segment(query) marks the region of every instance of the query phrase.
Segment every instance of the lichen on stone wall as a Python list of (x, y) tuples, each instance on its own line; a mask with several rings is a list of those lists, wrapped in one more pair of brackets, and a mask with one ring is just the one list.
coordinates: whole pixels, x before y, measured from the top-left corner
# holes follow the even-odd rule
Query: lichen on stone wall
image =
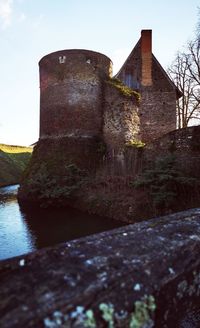
[(147, 296), (148, 295), (145, 295), (142, 300), (138, 301), (135, 302), (135, 308), (133, 313), (131, 316), (130, 325), (129, 323), (129, 328), (134, 328), (151, 327), (153, 323), (151, 317), (154, 312), (156, 308), (155, 298), (151, 295)]
[(84, 306), (80, 305), (76, 306), (76, 308), (69, 313), (66, 314), (61, 311), (54, 311), (50, 316), (43, 319), (44, 326), (47, 328), (66, 327), (82, 327), (91, 328), (104, 327), (105, 323), (107, 328), (112, 328), (118, 327), (141, 328), (145, 328), (151, 327), (153, 322), (152, 317), (154, 314), (156, 307), (155, 298), (151, 295), (144, 295), (142, 299), (134, 302), (134, 311), (130, 314), (125, 310), (117, 311), (112, 303), (100, 303), (98, 306), (98, 310), (94, 310), (90, 308), (86, 309)]

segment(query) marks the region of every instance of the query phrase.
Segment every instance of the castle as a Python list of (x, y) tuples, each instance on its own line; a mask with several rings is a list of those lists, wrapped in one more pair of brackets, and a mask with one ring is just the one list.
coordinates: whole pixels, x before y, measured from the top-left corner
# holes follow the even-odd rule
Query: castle
[[(152, 53), (152, 30), (142, 30), (140, 39), (116, 76), (112, 80), (112, 61), (104, 55), (96, 52), (85, 50), (65, 50), (52, 53), (42, 58), (39, 63), (40, 71), (40, 139), (64, 137), (75, 139), (89, 140), (90, 144), (94, 138), (102, 138), (109, 149), (120, 150), (126, 143), (140, 140), (147, 143), (171, 131), (176, 129), (176, 101), (181, 94)], [(136, 93), (130, 92), (135, 89), (141, 96), (140, 102)]]
[[(40, 138), (34, 149), (32, 158), (19, 190), (18, 198), (25, 206), (29, 202), (43, 206), (66, 206), (127, 222), (132, 223), (162, 214), (199, 206), (200, 166), (200, 127), (193, 127), (176, 130), (176, 100), (181, 94), (153, 55), (151, 49), (151, 30), (143, 30), (139, 41), (117, 75), (112, 79), (112, 62), (108, 57), (92, 51), (80, 50), (63, 50), (45, 56), (40, 62)], [(184, 323), (198, 324), (199, 320), (199, 235), (200, 229), (198, 208), (191, 211), (179, 213), (128, 226), (115, 230), (68, 242), (26, 258), (25, 268), (19, 270), (19, 259), (4, 263), (1, 271), (8, 273), (7, 283), (1, 286), (14, 293), (19, 305), (18, 317), (25, 323), (52, 324), (59, 318), (61, 326), (65, 325), (95, 326), (102, 327), (108, 324), (123, 327), (134, 326), (179, 327)], [(24, 311), (22, 303), (32, 291), (31, 279), (39, 285), (38, 292), (34, 294), (32, 303), (28, 303), (28, 308), (35, 310), (35, 304), (40, 304), (40, 311), (35, 311), (35, 321), (33, 317), (34, 311)], [(3, 318), (4, 325), (11, 327), (13, 322), (12, 317), (13, 300), (9, 297), (6, 301), (6, 307), (11, 313), (8, 326), (8, 311)], [(144, 173), (141, 177), (148, 183), (139, 190), (134, 184), (137, 180), (138, 174)], [(50, 291), (52, 302), (46, 307), (47, 291)], [(77, 313), (77, 302), (82, 305), (81, 316), (71, 314)], [(161, 154), (161, 165), (156, 167), (156, 161)], [(145, 175), (144, 167), (149, 169), (150, 175)], [(17, 284), (13, 284), (13, 272), (16, 276)], [(20, 284), (22, 273), (26, 284)], [(70, 220), (70, 215), (66, 215), (66, 225)], [(123, 165), (116, 171), (119, 162)], [(136, 146), (147, 144), (141, 149)], [(22, 288), (25, 294), (19, 295)], [(171, 157), (169, 162), (166, 157)]]
[[(83, 50), (65, 50), (54, 52), (42, 58), (39, 63), (40, 73), (40, 136), (19, 191), (19, 199), (45, 202), (61, 200), (65, 205), (68, 199), (68, 204), (80, 209), (80, 203), (85, 202), (84, 209), (91, 209), (92, 199), (97, 198), (104, 198), (104, 190), (99, 191), (106, 181), (110, 179), (114, 192), (118, 187), (120, 192), (118, 204), (115, 195), (111, 192), (112, 213), (107, 215), (116, 216), (114, 202), (119, 210), (120, 198), (122, 185), (118, 184), (120, 178), (126, 185), (126, 179), (133, 179), (141, 171), (144, 164), (151, 160), (155, 150), (163, 147), (152, 145), (163, 136), (176, 129), (176, 101), (181, 94), (152, 53), (152, 30), (142, 30), (140, 39), (116, 76), (112, 78), (112, 62), (107, 56), (93, 51)], [(135, 201), (135, 193), (131, 190), (130, 206), (127, 201), (122, 216)], [(165, 140), (166, 151), (173, 148), (176, 141), (169, 139)], [(137, 147), (146, 145), (148, 146), (141, 153)], [(109, 203), (107, 194), (105, 204)]]

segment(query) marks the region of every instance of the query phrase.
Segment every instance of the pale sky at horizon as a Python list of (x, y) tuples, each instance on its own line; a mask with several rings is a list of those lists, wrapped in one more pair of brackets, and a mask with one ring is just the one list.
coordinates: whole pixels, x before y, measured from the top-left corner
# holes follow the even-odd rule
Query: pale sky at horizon
[(171, 64), (177, 51), (181, 49), (187, 41), (193, 37), (198, 18), (198, 12), (199, 0), (186, 1), (176, 0), (161, 1), (155, 0), (145, 0), (141, 1), (127, 0), (120, 1), (116, 0), (26, 0), (0, 0), (0, 38), (1, 42), (0, 61), (1, 74), (0, 85), (1, 95), (0, 118), (0, 143), (20, 145), (29, 145), (38, 140), (39, 134), (39, 78), (38, 61), (45, 55), (54, 51), (65, 49), (87, 49), (100, 52), (111, 58), (114, 66), (114, 73), (117, 72), (137, 42), (140, 37), (141, 29), (152, 29), (153, 41), (153, 53), (164, 68)]

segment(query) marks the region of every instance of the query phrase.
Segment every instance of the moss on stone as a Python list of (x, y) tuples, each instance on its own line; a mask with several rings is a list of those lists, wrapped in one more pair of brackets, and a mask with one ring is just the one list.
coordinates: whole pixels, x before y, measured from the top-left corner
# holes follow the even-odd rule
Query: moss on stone
[(152, 320), (151, 321), (151, 316), (154, 312), (156, 308), (155, 300), (153, 296), (151, 295), (147, 296), (146, 294), (143, 299), (143, 300), (135, 302), (135, 309), (131, 317), (130, 323), (129, 326), (131, 328), (138, 328), (147, 327), (147, 326)]
[(113, 304), (109, 303), (110, 304), (102, 303), (99, 305), (99, 309), (100, 309), (102, 313), (102, 317), (108, 324), (108, 328), (114, 328), (114, 308)]
[(124, 84), (119, 79), (115, 78), (108, 78), (110, 79), (106, 81), (107, 83), (113, 86), (123, 95), (130, 98), (133, 97), (135, 98), (138, 103), (140, 100), (140, 94), (134, 90), (130, 88)]
[(129, 147), (142, 148), (146, 145), (145, 143), (140, 140), (129, 140), (125, 145)]

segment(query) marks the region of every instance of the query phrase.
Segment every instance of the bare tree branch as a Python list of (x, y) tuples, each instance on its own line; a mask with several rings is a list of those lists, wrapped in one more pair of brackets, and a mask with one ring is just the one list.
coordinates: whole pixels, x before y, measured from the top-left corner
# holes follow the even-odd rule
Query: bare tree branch
[(169, 67), (168, 72), (175, 84), (182, 93), (183, 95), (177, 102), (177, 118), (178, 128), (186, 127), (192, 122), (190, 121), (200, 117), (200, 47), (200, 43), (196, 40), (188, 44), (187, 52), (181, 53), (182, 52), (177, 53), (176, 57), (170, 68)]

